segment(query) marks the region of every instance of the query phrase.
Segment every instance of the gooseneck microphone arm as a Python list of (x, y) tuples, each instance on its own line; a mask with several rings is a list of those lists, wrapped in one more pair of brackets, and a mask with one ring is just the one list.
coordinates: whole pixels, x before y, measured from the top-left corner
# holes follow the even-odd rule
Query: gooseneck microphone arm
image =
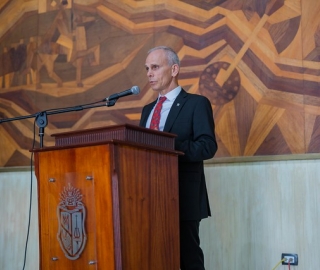
[[(51, 109), (44, 111), (39, 112), (37, 113), (24, 116), (14, 117), (12, 118), (0, 119), (0, 124), (5, 123), (3, 122), (8, 122), (30, 118), (35, 118), (36, 124), (39, 128), (40, 146), (40, 148), (43, 148), (43, 140), (45, 127), (46, 127), (48, 123), (47, 116), (50, 115), (64, 113), (68, 112), (81, 111), (81, 110), (93, 108), (107, 106), (107, 107), (114, 106), (116, 102), (121, 95), (120, 94), (117, 98), (114, 97), (110, 100), (107, 98), (100, 101), (88, 104), (73, 106), (75, 107), (68, 107), (55, 109)], [(136, 92), (132, 91), (132, 93), (126, 93), (126, 95), (136, 94), (140, 93), (136, 91)], [(123, 91), (119, 94), (124, 93)], [(130, 90), (125, 90), (128, 91)], [(118, 94), (113, 94), (116, 95)], [(106, 103), (104, 102), (107, 101)]]

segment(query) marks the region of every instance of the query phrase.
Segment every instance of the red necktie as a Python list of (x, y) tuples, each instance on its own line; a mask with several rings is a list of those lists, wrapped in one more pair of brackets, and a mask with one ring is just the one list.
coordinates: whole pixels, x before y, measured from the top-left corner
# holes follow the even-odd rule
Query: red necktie
[(158, 102), (155, 107), (151, 121), (150, 125), (150, 129), (159, 130), (160, 116), (161, 111), (163, 102), (167, 99), (165, 98), (167, 97), (164, 96), (160, 97)]

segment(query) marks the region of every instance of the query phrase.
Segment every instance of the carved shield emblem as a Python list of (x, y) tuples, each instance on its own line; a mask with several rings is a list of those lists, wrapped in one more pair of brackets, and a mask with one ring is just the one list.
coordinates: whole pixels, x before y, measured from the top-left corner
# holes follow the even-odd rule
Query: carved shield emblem
[(57, 213), (59, 225), (59, 230), (57, 236), (58, 240), (63, 251), (66, 257), (71, 260), (75, 260), (79, 258), (85, 246), (87, 238), (84, 223), (85, 225), (86, 213), (85, 207), (82, 201), (82, 195), (79, 190), (71, 186), (70, 182), (67, 187), (65, 187), (63, 191), (60, 195), (60, 202), (57, 208)]

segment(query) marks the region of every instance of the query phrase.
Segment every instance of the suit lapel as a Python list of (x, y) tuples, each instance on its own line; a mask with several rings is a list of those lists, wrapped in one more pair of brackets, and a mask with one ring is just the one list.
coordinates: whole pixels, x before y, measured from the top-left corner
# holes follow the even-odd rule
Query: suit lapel
[(187, 93), (182, 89), (173, 104), (168, 115), (163, 131), (167, 132), (171, 132), (170, 131), (176, 119), (185, 103), (187, 99)]

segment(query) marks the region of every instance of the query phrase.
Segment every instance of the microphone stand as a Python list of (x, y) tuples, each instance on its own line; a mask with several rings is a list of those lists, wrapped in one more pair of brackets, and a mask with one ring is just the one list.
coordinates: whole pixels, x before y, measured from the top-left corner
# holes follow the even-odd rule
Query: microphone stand
[[(89, 104), (79, 105), (73, 107), (69, 107), (57, 109), (51, 109), (46, 111), (42, 111), (34, 114), (24, 116), (9, 118), (4, 119), (0, 119), (0, 124), (5, 123), (3, 122), (8, 122), (30, 118), (35, 118), (36, 123), (39, 128), (40, 146), (40, 148), (43, 148), (43, 140), (45, 128), (48, 124), (47, 115), (57, 114), (76, 111), (93, 108), (105, 106), (109, 107), (114, 106), (116, 102), (119, 99), (112, 99), (111, 101), (107, 100), (107, 103), (100, 104), (106, 100), (104, 100)], [(101, 103), (99, 104), (96, 103)]]

